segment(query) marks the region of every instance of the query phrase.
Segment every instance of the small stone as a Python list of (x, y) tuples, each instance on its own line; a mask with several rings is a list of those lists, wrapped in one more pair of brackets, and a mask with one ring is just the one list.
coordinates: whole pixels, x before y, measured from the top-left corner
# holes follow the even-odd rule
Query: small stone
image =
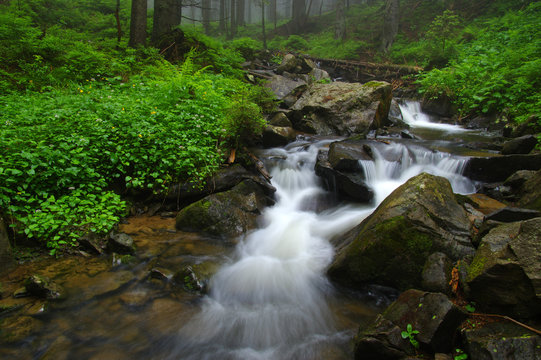
[(27, 292), (33, 296), (50, 300), (61, 300), (65, 299), (66, 295), (64, 289), (59, 285), (53, 282), (53, 281), (46, 277), (38, 275), (33, 275), (25, 281), (25, 287)]
[(120, 233), (118, 234), (111, 234), (109, 238), (108, 244), (108, 248), (113, 251), (119, 253), (125, 254), (129, 254), (133, 255), (136, 251), (136, 247), (133, 239), (128, 235), (124, 233)]

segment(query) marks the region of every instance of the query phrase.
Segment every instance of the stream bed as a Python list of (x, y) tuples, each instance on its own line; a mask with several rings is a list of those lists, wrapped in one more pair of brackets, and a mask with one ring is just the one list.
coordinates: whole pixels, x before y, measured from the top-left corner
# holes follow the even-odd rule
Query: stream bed
[[(368, 322), (397, 296), (397, 291), (373, 285), (359, 292), (336, 288), (324, 274), (334, 255), (332, 239), (346, 232), (366, 218), (385, 197), (410, 178), (422, 172), (448, 177), (456, 193), (474, 193), (477, 184), (460, 175), (468, 156), (457, 150), (457, 155), (433, 149), (454, 149), (462, 136), (481, 136), (450, 125), (433, 124), (409, 103), (402, 107), (405, 119), (411, 125), (411, 132), (431, 141), (390, 139), (375, 146), (374, 161), (360, 161), (368, 182), (375, 192), (374, 203), (367, 205), (340, 202), (326, 190), (314, 171), (317, 152), (337, 139), (314, 138), (293, 143), (284, 148), (266, 150), (259, 153), (273, 177), (272, 182), (276, 189), (276, 205), (267, 208), (261, 216), (259, 229), (227, 242), (175, 230), (175, 218), (155, 216), (129, 217), (119, 230), (132, 236), (137, 244), (137, 255), (131, 258), (109, 255), (40, 260), (18, 266), (1, 276), (0, 306), (7, 311), (0, 313), (0, 358), (31, 359), (348, 359), (352, 357), (351, 340), (361, 323)], [(34, 273), (49, 277), (66, 289), (67, 300), (54, 302), (10, 296), (21, 286), (23, 280)], [(174, 273), (187, 264), (209, 264), (216, 269), (209, 283), (209, 292), (203, 295), (174, 282)]]

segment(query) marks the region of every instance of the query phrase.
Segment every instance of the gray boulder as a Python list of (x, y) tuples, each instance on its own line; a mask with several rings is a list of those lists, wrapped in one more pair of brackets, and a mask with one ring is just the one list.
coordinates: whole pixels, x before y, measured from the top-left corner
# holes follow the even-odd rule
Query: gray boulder
[(461, 334), (465, 348), (471, 359), (490, 360), (536, 360), (541, 359), (541, 337), (538, 336), (521, 327), (510, 322), (492, 322), (478, 328), (466, 329), (462, 330)]
[(332, 167), (329, 161), (329, 152), (321, 150), (318, 154), (315, 170), (316, 174), (324, 180), (327, 189), (335, 193), (343, 199), (348, 200), (366, 203), (372, 201), (374, 194), (373, 190), (366, 183), (364, 174), (361, 169), (356, 172), (339, 171)]
[(307, 83), (302, 80), (295, 80), (279, 75), (274, 75), (270, 80), (270, 81), (264, 85), (269, 88), (274, 94), (278, 100), (284, 101), (288, 107), (294, 104), (307, 87)]
[(471, 179), (480, 181), (493, 182), (504, 181), (514, 173), (520, 170), (537, 170), (541, 169), (541, 154), (535, 154), (531, 155), (511, 155), (484, 157), (471, 157), (465, 166), (463, 174)]
[(392, 97), (390, 83), (373, 81), (365, 84), (336, 82), (327, 84), (313, 83), (304, 93), (292, 107), (293, 112), (292, 121), (295, 128), (302, 131), (324, 135), (340, 135), (365, 134), (370, 130), (385, 126), (388, 122), (388, 114)]
[(269, 125), (281, 127), (292, 127), (292, 123), (284, 112), (276, 112), (268, 121)]
[(119, 234), (112, 233), (109, 237), (107, 247), (111, 252), (115, 252), (121, 254), (128, 254), (133, 255), (136, 251), (136, 246), (134, 241), (132, 237), (124, 233), (117, 233)]
[(369, 282), (394, 287), (403, 290), (421, 285), (423, 266), (431, 253), (438, 251), (444, 253), (453, 261), (475, 253), (470, 238), (470, 223), (464, 209), (457, 201), (449, 182), (444, 178), (423, 173), (411, 179), (388, 196), (368, 218), (341, 238), (337, 247), (337, 254), (328, 271), (329, 277), (347, 286), (358, 286)]
[(316, 68), (316, 64), (313, 61), (300, 56), (296, 56), (292, 54), (286, 54), (283, 58), (281, 63), (276, 70), (276, 73), (281, 74), (285, 72), (293, 73), (298, 74), (306, 74), (311, 73), (312, 69)]
[(294, 129), (290, 127), (283, 127), (279, 126), (267, 125), (263, 132), (263, 144), (266, 148), (284, 146), (296, 139), (296, 133)]
[(347, 139), (345, 140), (331, 143), (329, 147), (329, 152), (328, 156), (330, 165), (336, 170), (341, 171), (347, 171), (351, 172), (356, 171), (363, 171), (359, 164), (359, 160), (373, 160), (372, 155), (372, 149), (371, 149), (368, 141)]
[(251, 180), (244, 180), (233, 188), (227, 191), (210, 195), (186, 207), (179, 212), (176, 219), (176, 229), (186, 231), (199, 231), (207, 234), (226, 239), (234, 238), (241, 235), (247, 231), (257, 227), (256, 218), (265, 207), (272, 204), (272, 200), (268, 199), (263, 188), (255, 182)]
[(466, 280), (469, 298), (477, 302), (483, 311), (501, 313), (522, 318), (537, 316), (541, 314), (541, 241), (541, 217), (530, 220), (505, 224), (493, 228), (482, 240), (468, 271)]
[(522, 207), (536, 210), (541, 211), (541, 169), (535, 173), (535, 174), (525, 181), (523, 185), (518, 192), (518, 200), (517, 205)]
[(528, 154), (534, 149), (537, 144), (537, 137), (533, 135), (526, 135), (504, 142), (501, 153), (505, 155), (516, 154)]

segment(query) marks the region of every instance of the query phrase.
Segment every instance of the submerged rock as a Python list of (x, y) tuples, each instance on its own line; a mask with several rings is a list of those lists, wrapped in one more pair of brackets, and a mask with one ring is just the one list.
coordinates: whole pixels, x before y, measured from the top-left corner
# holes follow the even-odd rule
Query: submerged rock
[(338, 245), (336, 257), (328, 271), (330, 277), (336, 281), (349, 286), (358, 286), (368, 282), (395, 287), (403, 290), (421, 285), (423, 266), (431, 253), (438, 251), (444, 253), (453, 261), (474, 253), (470, 235), (470, 223), (464, 209), (457, 201), (449, 182), (443, 178), (423, 173), (411, 179), (388, 196), (369, 217), (343, 237)]
[(483, 311), (501, 313), (522, 318), (539, 316), (541, 312), (541, 241), (541, 217), (530, 220), (505, 224), (495, 227), (483, 238), (472, 262), (469, 267), (467, 276), (468, 296), (479, 304)]
[(61, 300), (66, 298), (66, 294), (64, 289), (62, 287), (46, 277), (38, 275), (31, 275), (25, 282), (25, 288), (28, 293), (33, 296), (50, 300)]
[(375, 129), (386, 125), (388, 121), (388, 114), (392, 97), (390, 84), (385, 82), (377, 82), (373, 81), (365, 84), (335, 82), (328, 84), (313, 83), (292, 107), (293, 112), (291, 117), (294, 127), (298, 130), (321, 135), (340, 135), (365, 134), (371, 129)]
[(186, 207), (179, 212), (176, 219), (176, 229), (186, 231), (200, 231), (207, 234), (223, 238), (233, 238), (241, 235), (257, 226), (256, 218), (266, 206), (271, 205), (272, 201), (266, 196), (264, 189), (252, 180), (244, 180), (232, 189), (227, 191), (210, 195)]

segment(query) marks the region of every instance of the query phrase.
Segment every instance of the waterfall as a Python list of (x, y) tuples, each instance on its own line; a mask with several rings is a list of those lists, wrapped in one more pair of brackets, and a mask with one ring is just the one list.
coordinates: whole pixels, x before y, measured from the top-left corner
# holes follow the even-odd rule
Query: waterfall
[(325, 270), (333, 256), (333, 249), (328, 240), (334, 235), (343, 232), (357, 224), (366, 212), (358, 207), (342, 206), (316, 214), (308, 205), (325, 192), (314, 172), (314, 165), (320, 142), (308, 148), (274, 149), (277, 160), (271, 171), (276, 189), (276, 204), (264, 211), (261, 228), (251, 233), (237, 246), (235, 261), (222, 267), (211, 282), (211, 293), (204, 298), (201, 312), (181, 329), (178, 347), (170, 358), (196, 359), (318, 359), (317, 347), (338, 336), (327, 300), (333, 290), (325, 276)]
[(430, 116), (427, 114), (422, 112), (420, 103), (417, 101), (407, 101), (404, 103), (399, 105), (404, 121), (410, 126), (414, 128), (425, 128), (447, 132), (464, 132), (469, 131), (457, 125), (441, 123), (432, 122)]
[(330, 344), (348, 341), (347, 336), (335, 329), (333, 314), (328, 304), (334, 290), (325, 276), (325, 271), (332, 260), (334, 254), (330, 239), (353, 228), (372, 212), (392, 191), (412, 177), (422, 172), (447, 177), (456, 193), (470, 193), (475, 191), (475, 185), (461, 174), (467, 159), (428, 149), (413, 142), (370, 142), (373, 160), (360, 160), (368, 185), (374, 189), (375, 203), (368, 205), (350, 205), (340, 204), (323, 211), (314, 211), (325, 198), (325, 193), (314, 171), (318, 150), (331, 141), (321, 141), (310, 145), (295, 143), (284, 149), (272, 149), (267, 152), (272, 183), (276, 188), (276, 205), (266, 209), (261, 216), (261, 227), (245, 236), (240, 242), (231, 262), (223, 266), (211, 281), (211, 292), (203, 298), (200, 312), (182, 326), (170, 359), (321, 359), (322, 349)]

